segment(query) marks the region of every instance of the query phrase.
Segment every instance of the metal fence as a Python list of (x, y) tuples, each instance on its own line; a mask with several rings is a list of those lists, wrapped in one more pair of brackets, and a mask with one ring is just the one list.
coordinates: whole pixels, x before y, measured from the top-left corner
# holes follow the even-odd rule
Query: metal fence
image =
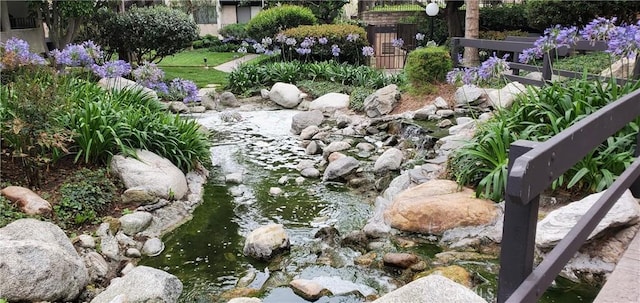
[[(367, 37), (374, 50), (374, 59), (371, 65), (381, 69), (403, 69), (408, 52), (416, 48), (417, 42), (415, 38), (417, 31), (417, 24), (394, 24), (392, 25), (371, 25), (367, 26)], [(402, 47), (397, 47), (394, 43), (398, 38), (403, 40)]]

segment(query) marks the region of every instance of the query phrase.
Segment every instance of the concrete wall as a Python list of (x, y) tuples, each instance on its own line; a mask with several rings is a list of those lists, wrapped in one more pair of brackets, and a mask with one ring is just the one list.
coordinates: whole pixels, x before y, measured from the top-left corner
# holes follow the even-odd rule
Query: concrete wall
[(40, 28), (26, 29), (20, 29), (5, 31), (0, 32), (0, 42), (6, 42), (9, 38), (15, 37), (27, 41), (29, 44), (31, 51), (37, 53), (42, 53), (46, 52), (44, 40), (45, 39), (43, 30), (40, 26)]
[(201, 36), (210, 35), (216, 36), (218, 35), (218, 31), (219, 29), (217, 24), (198, 24), (199, 31), (199, 35)]
[(224, 27), (225, 25), (238, 23), (237, 22), (236, 7), (235, 5), (224, 5), (222, 6), (221, 15), (219, 16), (219, 20), (221, 20), (221, 27)]

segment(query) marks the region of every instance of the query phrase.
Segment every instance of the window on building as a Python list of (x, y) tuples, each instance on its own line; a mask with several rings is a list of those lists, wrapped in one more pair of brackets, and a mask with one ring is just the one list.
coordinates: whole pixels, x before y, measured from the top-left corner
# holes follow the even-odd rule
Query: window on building
[(207, 6), (202, 6), (195, 9), (193, 13), (194, 21), (198, 24), (213, 24), (217, 23), (217, 15), (216, 6), (214, 5), (205, 5)]

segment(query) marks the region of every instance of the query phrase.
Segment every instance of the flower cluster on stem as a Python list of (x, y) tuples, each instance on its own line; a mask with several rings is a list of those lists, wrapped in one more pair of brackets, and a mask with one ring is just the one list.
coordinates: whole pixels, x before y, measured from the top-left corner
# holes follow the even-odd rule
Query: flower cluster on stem
[(45, 65), (47, 64), (46, 60), (39, 55), (30, 51), (29, 44), (25, 41), (15, 37), (12, 37), (4, 43), (0, 43), (0, 71), (7, 69), (11, 69), (28, 65)]

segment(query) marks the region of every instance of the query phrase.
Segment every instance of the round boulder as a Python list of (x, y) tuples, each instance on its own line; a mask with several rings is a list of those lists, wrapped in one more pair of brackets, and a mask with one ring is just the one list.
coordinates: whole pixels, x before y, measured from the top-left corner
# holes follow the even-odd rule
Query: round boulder
[(262, 260), (268, 260), (280, 252), (290, 248), (290, 240), (282, 224), (271, 224), (259, 228), (251, 232), (246, 239), (243, 250), (244, 255), (253, 257)]

